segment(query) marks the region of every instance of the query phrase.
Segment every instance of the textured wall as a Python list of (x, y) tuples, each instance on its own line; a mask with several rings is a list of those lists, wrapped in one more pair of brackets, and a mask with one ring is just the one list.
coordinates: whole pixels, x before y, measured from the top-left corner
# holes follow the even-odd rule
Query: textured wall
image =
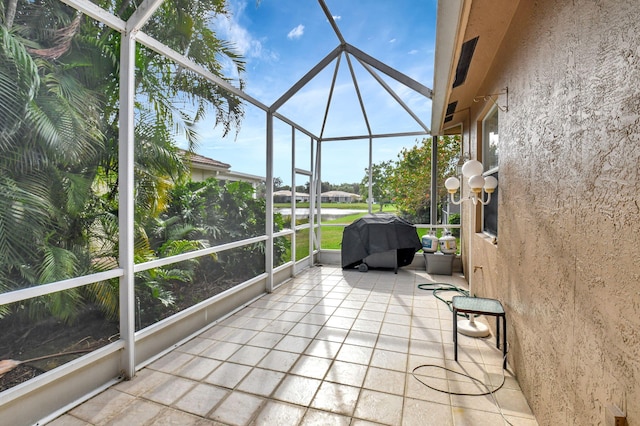
[[(471, 265), (466, 265), (479, 295), (498, 297), (507, 305), (510, 333), (510, 361), (541, 425), (604, 425), (604, 407), (612, 402), (626, 410), (629, 426), (640, 426), (640, 140), (640, 3), (636, 0), (552, 0), (522, 1), (483, 88), (488, 93), (509, 85), (509, 111), (500, 115), (500, 174), (499, 241), (497, 247), (475, 234)], [(483, 266), (473, 274), (473, 265)]]

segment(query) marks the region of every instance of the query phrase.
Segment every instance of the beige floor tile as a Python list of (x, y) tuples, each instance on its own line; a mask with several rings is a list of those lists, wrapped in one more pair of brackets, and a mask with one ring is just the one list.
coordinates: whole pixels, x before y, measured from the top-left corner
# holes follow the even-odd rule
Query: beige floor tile
[(369, 310), (367, 309), (367, 305), (365, 305), (365, 306), (358, 316), (358, 319), (366, 320), (371, 321), (376, 321), (381, 323), (385, 315), (385, 310), (387, 309), (379, 310)]
[(444, 351), (442, 343), (438, 342), (434, 342), (421, 340), (411, 340), (408, 351), (410, 355), (415, 355), (433, 358), (444, 359)]
[(193, 415), (177, 410), (168, 408), (162, 411), (153, 419), (152, 424), (154, 426), (196, 426), (202, 420), (201, 417)]
[(322, 326), (326, 323), (330, 316), (322, 314), (317, 314), (309, 313), (302, 317), (300, 321), (302, 323), (304, 323), (318, 325)]
[(445, 360), (445, 365), (449, 370), (447, 373), (447, 378), (454, 381), (465, 382), (474, 382), (479, 381), (488, 385), (491, 383), (486, 376), (486, 366), (481, 363), (466, 361), (461, 361)]
[(242, 325), (243, 329), (258, 331), (258, 332), (262, 331), (265, 327), (271, 323), (271, 320), (263, 318), (261, 318), (251, 317), (250, 321), (248, 321)]
[(269, 348), (253, 346), (246, 345), (241, 348), (228, 358), (227, 361), (239, 364), (245, 364), (243, 365), (253, 366), (259, 363), (260, 361), (270, 350)]
[(240, 344), (242, 345), (246, 343), (258, 334), (258, 332), (254, 330), (238, 328), (236, 331), (225, 336), (223, 340), (226, 342), (230, 342)]
[(304, 298), (299, 302), (289, 308), (289, 311), (294, 312), (300, 312), (306, 314), (316, 305), (320, 298), (316, 297), (307, 297), (309, 298)]
[(368, 291), (360, 291), (362, 292), (356, 291), (354, 291), (349, 295), (348, 300), (355, 301), (363, 301), (361, 302), (367, 301), (372, 292)]
[(323, 379), (332, 363), (334, 361), (329, 358), (324, 358), (307, 355), (302, 355), (290, 371), (289, 373), (317, 379)]
[(304, 352), (305, 354), (319, 357), (334, 359), (341, 347), (342, 343), (323, 340), (314, 339), (307, 348)]
[(332, 315), (326, 322), (324, 325), (328, 327), (347, 329), (348, 331), (353, 325), (356, 317), (350, 317), (338, 316)]
[(423, 326), (417, 326), (414, 324), (411, 329), (410, 338), (413, 340), (417, 340), (433, 342), (442, 343), (442, 335), (439, 329), (428, 328)]
[[(351, 330), (345, 338), (344, 343), (350, 345), (354, 345), (370, 347), (374, 346), (378, 339), (378, 334), (374, 333), (356, 330)], [(376, 322), (379, 328), (380, 324)]]
[(402, 422), (402, 426), (422, 426), (427, 425), (450, 426), (454, 425), (453, 420), (452, 411), (450, 406), (422, 400), (406, 398), (404, 402), (404, 406)]
[(362, 309), (366, 311), (380, 312), (385, 313), (388, 307), (388, 303), (382, 303), (368, 302), (364, 304)]
[(393, 323), (384, 322), (380, 330), (380, 334), (383, 335), (393, 336), (408, 339), (411, 331), (410, 326), (406, 325), (402, 325)]
[(264, 399), (251, 395), (234, 391), (208, 416), (212, 419), (229, 425), (242, 426), (248, 424), (255, 414), (263, 405)]
[[(455, 426), (487, 426), (506, 425), (504, 419), (500, 414), (471, 409), (462, 409), (457, 406), (452, 409)], [(518, 426), (518, 423), (514, 423), (513, 426)]]
[(208, 348), (213, 342), (212, 340), (200, 337), (196, 337), (187, 342), (180, 346), (175, 350), (195, 355), (199, 354), (204, 350)]
[(486, 382), (491, 384), (496, 387), (502, 385), (503, 388), (507, 389), (511, 389), (521, 391), (521, 389), (517, 380), (509, 368), (503, 369), (502, 366), (486, 366), (485, 379)]
[(320, 386), (316, 395), (311, 403), (311, 407), (336, 413), (342, 414), (348, 416), (352, 415), (359, 397), (360, 389), (355, 387), (344, 385), (337, 383), (323, 382)]
[(239, 312), (221, 321), (220, 324), (238, 329), (242, 329), (245, 324), (250, 321), (249, 317), (244, 316), (241, 312)]
[[(393, 296), (390, 300), (389, 306), (387, 308), (387, 314), (407, 315), (411, 315), (411, 303), (405, 303), (401, 301), (397, 301)], [(397, 302), (400, 304), (393, 304)]]
[(70, 411), (73, 416), (84, 421), (95, 424), (104, 423), (116, 416), (126, 409), (126, 407), (134, 402), (136, 398), (133, 396), (111, 388), (101, 393)]
[(381, 335), (378, 339), (376, 344), (376, 348), (379, 349), (388, 350), (398, 352), (407, 352), (410, 342), (408, 338), (399, 337), (392, 335)]
[(149, 422), (161, 412), (165, 408), (161, 405), (146, 401), (138, 398), (137, 400), (128, 405), (126, 409), (117, 416), (105, 424), (108, 426), (120, 426), (143, 425)]
[(296, 326), (297, 322), (274, 320), (261, 331), (270, 332), (283, 334), (287, 334), (292, 328)]
[(332, 315), (333, 313), (337, 308), (337, 306), (329, 305), (328, 305), (324, 303), (320, 303), (320, 304), (314, 307), (309, 313), (313, 314), (317, 314), (324, 315), (328, 317)]
[(92, 424), (82, 420), (81, 420), (68, 414), (59, 417), (47, 424), (50, 426), (89, 426)]
[(325, 380), (357, 387), (362, 387), (367, 370), (367, 366), (365, 365), (339, 361), (334, 361), (325, 378)]
[[(455, 408), (463, 408), (473, 410), (478, 410), (486, 412), (496, 413), (500, 412), (496, 404), (496, 403), (491, 395), (478, 396), (456, 395), (451, 395), (452, 406)], [(450, 382), (449, 383), (451, 392), (482, 393), (482, 390), (478, 387), (472, 385), (456, 386), (456, 382)]]
[(407, 368), (407, 360), (408, 358), (406, 353), (383, 350), (384, 349), (374, 349), (370, 365), (374, 367), (377, 367), (391, 370), (395, 370), (405, 372)]
[(367, 299), (367, 304), (370, 303), (382, 303), (386, 305), (387, 305), (390, 299), (390, 295), (386, 294), (383, 294), (371, 293)]
[(300, 312), (292, 311), (288, 310), (288, 311), (282, 313), (277, 319), (281, 321), (296, 322), (297, 322), (306, 315), (306, 312)]
[(387, 312), (384, 318), (385, 323), (396, 324), (400, 325), (409, 326), (411, 325), (411, 315), (391, 313)]
[(322, 411), (313, 409), (309, 409), (305, 416), (300, 424), (302, 426), (349, 426), (351, 422), (351, 418), (341, 415), (325, 411)]
[(310, 338), (314, 338), (323, 326), (313, 324), (297, 323), (289, 332), (290, 335), (305, 337)]
[(281, 333), (273, 333), (266, 331), (261, 331), (252, 338), (247, 344), (253, 346), (258, 346), (262, 348), (267, 348), (272, 349), (285, 335)]
[(394, 394), (402, 396), (405, 390), (405, 385), (406, 373), (404, 372), (382, 369), (374, 367), (370, 367), (367, 372), (363, 386), (365, 388)]
[(243, 346), (237, 343), (225, 342), (216, 341), (199, 355), (219, 360), (224, 361), (230, 357), (230, 356)]
[(248, 307), (242, 310), (243, 314), (249, 316), (247, 317), (262, 319), (273, 320), (282, 313), (279, 311), (275, 311), (268, 309), (260, 308), (256, 306), (252, 305), (251, 307)]
[(299, 336), (290, 336), (286, 335), (276, 344), (274, 348), (278, 350), (296, 353), (303, 353), (312, 341), (312, 339)]
[(349, 299), (344, 301), (340, 304), (340, 307), (345, 308), (360, 310), (364, 306), (365, 302), (363, 301), (353, 300)]
[(344, 307), (339, 307), (334, 311), (333, 316), (343, 317), (355, 319), (359, 315), (360, 311), (359, 309), (348, 308)]
[(209, 329), (203, 332), (199, 337), (215, 340), (220, 340), (230, 333), (234, 332), (236, 328), (225, 326), (221, 324), (217, 324), (216, 326)]
[(403, 399), (401, 396), (384, 393), (366, 389), (362, 389), (353, 417), (389, 425), (397, 425), (401, 423), (403, 404)]
[(336, 357), (336, 360), (353, 363), (368, 365), (372, 355), (373, 349), (370, 347), (352, 345), (345, 343), (341, 348)]
[(183, 366), (176, 374), (183, 377), (198, 381), (201, 380), (207, 376), (217, 368), (223, 361), (202, 357), (195, 357), (195, 358)]
[(228, 395), (230, 391), (214, 386), (206, 384), (198, 384), (174, 404), (175, 407), (181, 410), (201, 416), (205, 415), (224, 398)]
[(160, 358), (149, 365), (148, 364), (148, 368), (155, 370), (162, 371), (168, 373), (173, 373), (181, 368), (188, 362), (194, 359), (194, 355), (177, 351), (173, 351), (168, 354)]
[(251, 367), (249, 366), (226, 362), (221, 365), (211, 374), (204, 379), (205, 382), (219, 386), (232, 389), (242, 380), (251, 369)]
[(304, 406), (308, 406), (313, 398), (321, 382), (320, 380), (300, 376), (288, 375), (280, 382), (280, 384), (273, 394), (273, 398), (283, 401)]
[(264, 368), (282, 372), (288, 372), (298, 359), (300, 355), (296, 353), (287, 352), (275, 350), (272, 350), (261, 360), (258, 366)]
[(174, 377), (169, 374), (149, 369), (144, 369), (139, 372), (130, 380), (121, 382), (113, 387), (115, 389), (133, 395), (137, 396), (142, 394), (161, 385)]
[[(458, 362), (471, 362), (484, 365), (484, 361), (479, 349), (476, 347), (468, 345), (458, 345)], [(444, 355), (445, 359), (450, 360), (454, 360), (455, 356), (454, 349), (454, 345), (445, 343), (443, 345)]]
[(336, 342), (340, 343), (344, 342), (345, 339), (349, 332), (348, 330), (343, 329), (339, 329), (328, 327), (322, 327), (315, 337), (316, 340), (324, 340)]
[(511, 425), (516, 426), (538, 426), (538, 425), (537, 421), (533, 418), (523, 418), (514, 416), (506, 415), (505, 414), (505, 418)]
[(297, 425), (302, 419), (305, 413), (305, 408), (298, 406), (277, 401), (268, 401), (259, 413), (254, 422), (256, 426), (261, 425)]
[(533, 414), (522, 392), (511, 389), (503, 388), (494, 393), (502, 412), (506, 415), (510, 415), (519, 417), (532, 418)]
[(195, 386), (197, 382), (190, 380), (174, 376), (174, 377), (159, 386), (152, 389), (141, 395), (145, 398), (163, 405), (170, 405)]
[(442, 319), (442, 318), (439, 320), (440, 324), (440, 329), (444, 332), (448, 332), (452, 334), (453, 330), (453, 320), (451, 319)]
[(405, 397), (409, 398), (422, 400), (442, 404), (451, 407), (451, 401), (449, 393), (448, 381), (445, 379), (423, 376), (410, 374), (407, 374), (406, 380)]
[(383, 324), (381, 321), (362, 318), (359, 318), (355, 320), (351, 329), (357, 331), (365, 332), (374, 334), (378, 334)]
[(285, 376), (285, 373), (271, 370), (267, 370), (256, 367), (249, 373), (239, 385), (237, 389), (242, 391), (267, 397), (271, 394)]

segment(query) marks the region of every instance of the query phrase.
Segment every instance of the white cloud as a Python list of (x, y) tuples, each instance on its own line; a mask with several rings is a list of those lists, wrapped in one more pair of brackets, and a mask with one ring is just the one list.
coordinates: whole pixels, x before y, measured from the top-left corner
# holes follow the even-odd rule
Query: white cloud
[(332, 18), (336, 21), (341, 20), (341, 16), (340, 15), (334, 16), (336, 15), (332, 16)]
[(419, 51), (417, 49), (413, 49), (409, 51), (408, 54), (411, 55), (417, 54)]
[(304, 25), (300, 24), (298, 26), (293, 29), (287, 34), (287, 38), (292, 39), (297, 39), (301, 37), (304, 33)]
[(396, 38), (391, 38), (393, 39), (389, 40), (389, 43), (395, 43), (396, 42)]
[(219, 38), (229, 41), (234, 44), (234, 48), (242, 57), (249, 58), (272, 59), (277, 60), (277, 55), (264, 47), (262, 41), (253, 37), (248, 30), (239, 23), (240, 18), (243, 14), (247, 4), (246, 1), (240, 1), (233, 3), (228, 6), (233, 7), (228, 16), (217, 15), (214, 20), (214, 30)]

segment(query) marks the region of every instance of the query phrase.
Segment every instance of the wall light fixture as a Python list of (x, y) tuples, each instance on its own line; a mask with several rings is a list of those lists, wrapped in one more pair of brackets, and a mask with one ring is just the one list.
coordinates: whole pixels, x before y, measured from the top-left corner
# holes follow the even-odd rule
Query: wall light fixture
[[(445, 186), (450, 195), (452, 204), (459, 205), (464, 201), (471, 200), (475, 206), (478, 202), (485, 206), (491, 201), (491, 195), (495, 190), (498, 184), (497, 178), (490, 176), (482, 177), (484, 169), (482, 163), (476, 160), (470, 160), (465, 162), (462, 168), (462, 175), (468, 179), (470, 190), (468, 197), (461, 197), (456, 202), (455, 195), (460, 187), (460, 180), (456, 177), (449, 177), (445, 182)], [(488, 195), (484, 201), (483, 190)]]

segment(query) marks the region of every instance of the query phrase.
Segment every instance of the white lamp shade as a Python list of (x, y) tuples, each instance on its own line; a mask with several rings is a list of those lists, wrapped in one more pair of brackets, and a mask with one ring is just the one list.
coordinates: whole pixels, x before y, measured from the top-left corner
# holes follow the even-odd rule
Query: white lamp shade
[(498, 186), (498, 182), (496, 178), (492, 176), (486, 176), (485, 179), (484, 186), (485, 192), (490, 193), (494, 192), (495, 188)]
[(476, 160), (469, 160), (463, 165), (462, 170), (463, 175), (468, 178), (478, 175), (482, 174), (484, 170), (482, 163)]
[(485, 184), (485, 179), (483, 176), (479, 175), (475, 175), (469, 178), (469, 185), (472, 191), (476, 192), (481, 191), (483, 187)]
[(445, 186), (449, 192), (455, 193), (458, 190), (460, 186), (460, 181), (455, 177), (449, 177), (445, 182)]

